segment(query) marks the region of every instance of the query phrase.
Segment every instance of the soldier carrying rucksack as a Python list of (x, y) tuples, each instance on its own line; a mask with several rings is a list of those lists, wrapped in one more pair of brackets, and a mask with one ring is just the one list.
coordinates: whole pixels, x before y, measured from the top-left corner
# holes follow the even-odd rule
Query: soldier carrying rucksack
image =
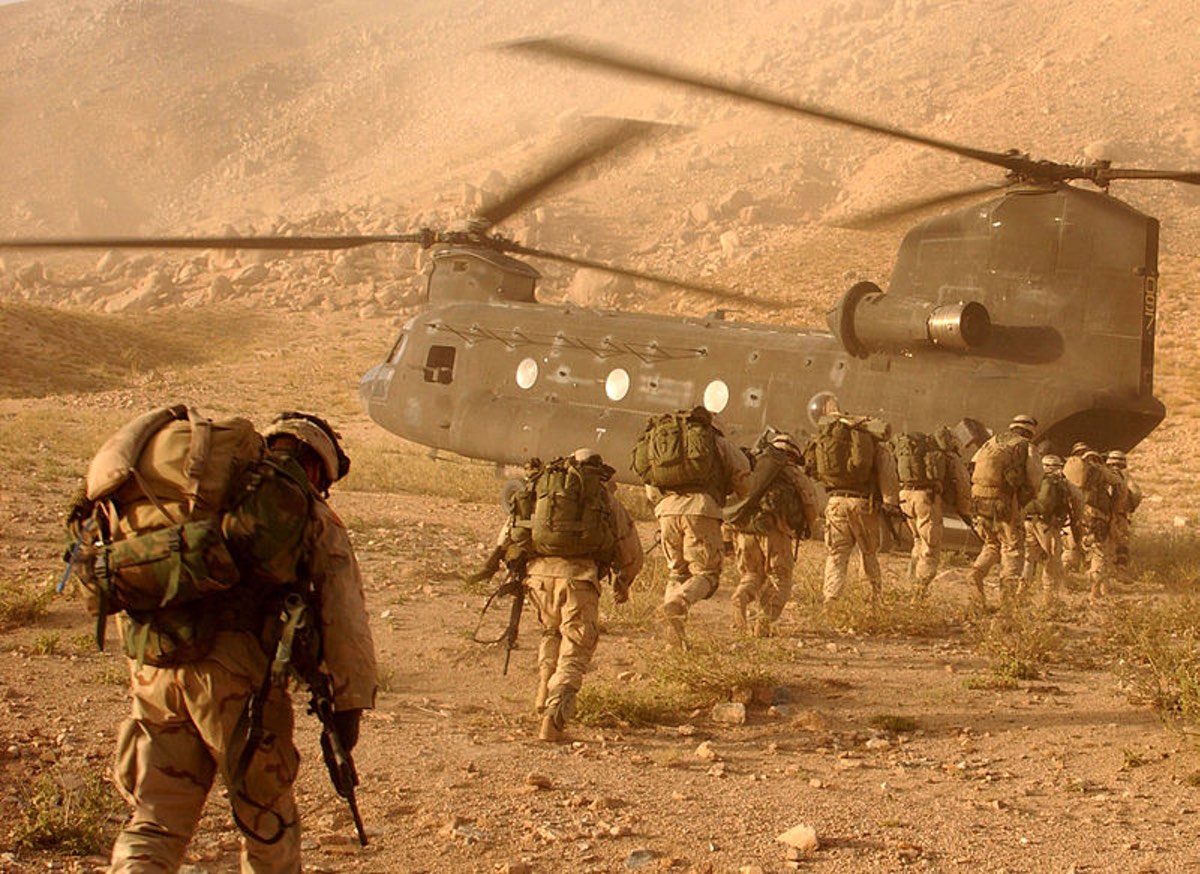
[(1084, 509), (1080, 536), (1072, 545), (1072, 565), (1076, 560), (1076, 554), (1081, 554), (1087, 563), (1087, 576), (1090, 584), (1089, 601), (1095, 602), (1109, 593), (1108, 586), (1110, 577), (1114, 571), (1115, 552), (1113, 520), (1124, 498), (1124, 483), (1116, 472), (1107, 467), (1098, 451), (1082, 443), (1075, 445), (1071, 456), (1064, 463), (1064, 477), (1083, 493)]
[(1105, 454), (1105, 465), (1121, 479), (1123, 484), (1122, 498), (1114, 509), (1112, 531), (1114, 561), (1117, 572), (1123, 574), (1129, 566), (1130, 554), (1129, 550), (1131, 517), (1138, 508), (1143, 498), (1142, 490), (1135, 480), (1128, 472), (1126, 453), (1120, 450), (1111, 450)]
[(1082, 497), (1063, 475), (1064, 460), (1056, 455), (1046, 455), (1041, 460), (1044, 474), (1035, 497), (1024, 506), (1023, 513), (1025, 534), (1023, 571), (1019, 590), (1022, 594), (1032, 585), (1039, 562), (1043, 564), (1041, 577), (1042, 581), (1043, 603), (1052, 604), (1057, 592), (1062, 586), (1064, 574), (1062, 560), (1064, 526), (1079, 534), (1082, 518)]
[(686, 618), (693, 605), (712, 596), (717, 591), (724, 553), (721, 536), (722, 508), (730, 494), (744, 495), (750, 467), (746, 455), (717, 429), (711, 412), (701, 405), (693, 408), (651, 417), (633, 449), (630, 468), (642, 479), (659, 521), (661, 542), (668, 569), (668, 581), (659, 617), (663, 634), (669, 646), (685, 647)]
[(802, 470), (802, 451), (787, 433), (774, 432), (767, 443), (750, 454), (753, 466), (748, 482), (748, 495), (725, 508), (725, 519), (734, 532), (734, 550), (739, 573), (739, 583), (731, 598), (734, 629), (747, 631), (747, 607), (757, 601), (760, 610), (753, 629), (756, 637), (767, 637), (790, 597), (795, 559), (793, 542), (811, 537), (815, 529), (818, 503), (815, 487)]
[(970, 570), (969, 577), (978, 594), (981, 607), (987, 607), (984, 581), (991, 568), (999, 564), (1002, 601), (1009, 604), (1015, 595), (1023, 571), (1025, 538), (1021, 515), (1022, 508), (1036, 496), (1042, 473), (1039, 456), (1031, 441), (1036, 433), (1037, 423), (1030, 415), (1016, 415), (1007, 430), (993, 436), (974, 455), (971, 482), (971, 514), (976, 532), (984, 543)]
[(806, 448), (804, 454), (806, 471), (825, 487), (828, 497), (825, 509), (825, 537), (828, 554), (825, 563), (823, 593), (826, 603), (838, 598), (845, 585), (850, 556), (856, 545), (861, 552), (863, 572), (869, 581), (872, 601), (877, 603), (882, 593), (882, 573), (878, 558), (881, 535), (882, 514), (899, 517), (899, 485), (895, 459), (887, 443), (892, 427), (879, 419), (836, 413), (819, 419), (817, 433)]
[(938, 568), (944, 529), (944, 513), (947, 508), (965, 518), (970, 516), (970, 479), (956, 439), (950, 429), (943, 427), (933, 434), (907, 432), (897, 435), (893, 441), (900, 487), (900, 505), (913, 538), (908, 574), (914, 588), (913, 597), (917, 602), (924, 598)]
[(601, 581), (610, 576), (617, 604), (627, 600), (630, 587), (643, 564), (643, 551), (631, 518), (616, 496), (612, 468), (593, 450), (581, 447), (570, 456), (531, 466), (523, 485), (510, 499), (510, 516), (499, 536), (506, 563), (523, 568), (525, 592), (536, 609), (542, 633), (538, 654), (539, 683), (534, 706), (540, 718), (539, 739), (556, 743), (566, 739), (565, 729), (575, 712), (576, 698), (598, 642)]
[(75, 542), (70, 554), (71, 570), (91, 593), (101, 641), (106, 617), (114, 613), (131, 674), (132, 713), (119, 732), (114, 780), (134, 811), (113, 846), (111, 871), (178, 869), (216, 772), (222, 772), (235, 821), (243, 833), (243, 867), (298, 871), (301, 862), (298, 818), (292, 788), (299, 757), (292, 742), (292, 706), (285, 686), (289, 677), (304, 676), (323, 715), (322, 746), (337, 752), (340, 786), (354, 809), (352, 759), (361, 709), (374, 706), (375, 662), (357, 565), (345, 530), (321, 497), (350, 466), (332, 429), (316, 416), (273, 423), (265, 440), (245, 418), (213, 422), (185, 406), (158, 409), (130, 422), (107, 441), (90, 464), (86, 486), (73, 503), (67, 520)]

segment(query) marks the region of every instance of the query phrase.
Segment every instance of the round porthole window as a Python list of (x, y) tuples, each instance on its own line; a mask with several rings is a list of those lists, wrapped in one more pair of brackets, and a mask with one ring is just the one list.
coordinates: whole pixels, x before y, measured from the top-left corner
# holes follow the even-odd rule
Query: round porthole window
[(605, 382), (605, 391), (608, 398), (613, 401), (620, 401), (627, 395), (631, 384), (629, 375), (627, 371), (621, 368), (616, 368), (609, 373)]
[(519, 364), (516, 371), (516, 382), (521, 389), (529, 389), (536, 383), (539, 373), (539, 368), (537, 362), (531, 358), (525, 358)]
[(837, 412), (839, 408), (838, 400), (832, 392), (823, 391), (814, 395), (807, 404), (807, 414), (810, 422), (815, 428), (822, 417)]
[(713, 413), (721, 413), (726, 407), (730, 398), (730, 393), (727, 384), (720, 380), (714, 380), (708, 384), (704, 392), (703, 399), (703, 406)]

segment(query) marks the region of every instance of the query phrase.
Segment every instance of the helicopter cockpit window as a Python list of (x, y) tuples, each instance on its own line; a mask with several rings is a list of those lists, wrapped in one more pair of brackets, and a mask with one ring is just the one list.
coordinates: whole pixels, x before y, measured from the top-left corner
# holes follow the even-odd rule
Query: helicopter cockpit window
[(451, 384), (453, 377), (453, 369), (456, 356), (456, 347), (435, 345), (430, 347), (424, 369), (424, 378), (426, 382), (445, 384)]
[(720, 380), (714, 380), (704, 389), (703, 404), (705, 408), (714, 413), (722, 413), (728, 404), (730, 397), (728, 385)]
[(629, 390), (631, 384), (630, 377), (627, 371), (621, 368), (616, 368), (609, 373), (605, 382), (605, 391), (608, 398), (613, 401), (619, 401), (625, 398)]
[(516, 372), (516, 381), (518, 386), (522, 389), (530, 389), (536, 383), (539, 373), (539, 368), (535, 359), (531, 358), (525, 358), (518, 365)]

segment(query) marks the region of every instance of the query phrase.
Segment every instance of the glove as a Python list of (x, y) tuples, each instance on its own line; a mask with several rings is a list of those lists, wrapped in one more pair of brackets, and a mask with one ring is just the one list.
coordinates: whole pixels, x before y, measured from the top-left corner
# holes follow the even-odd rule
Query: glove
[(352, 752), (358, 741), (362, 709), (351, 709), (342, 711), (336, 711), (333, 715), (334, 729), (347, 754)]
[(631, 583), (620, 576), (614, 577), (613, 586), (614, 603), (621, 604), (628, 602), (630, 593)]

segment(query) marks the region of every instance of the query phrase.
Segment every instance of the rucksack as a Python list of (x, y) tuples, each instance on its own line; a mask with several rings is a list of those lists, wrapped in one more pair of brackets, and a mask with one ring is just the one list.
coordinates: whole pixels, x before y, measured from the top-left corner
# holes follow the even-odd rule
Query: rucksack
[[(127, 641), (130, 655), (153, 664), (176, 663), (203, 655), (214, 611), (191, 607), (204, 599), (226, 594), (245, 581), (267, 586), (294, 584), (302, 569), (302, 542), (313, 499), (306, 475), (296, 463), (267, 457), (263, 439), (247, 419), (233, 418), (215, 422), (180, 404), (151, 411), (116, 431), (95, 455), (88, 469), (84, 507), (73, 508), (78, 546), (72, 560), (74, 572), (95, 597), (101, 640), (104, 616), (124, 611), (135, 622), (137, 641)], [(150, 635), (166, 635), (160, 647)]]
[(760, 497), (757, 508), (743, 527), (750, 532), (761, 534), (777, 529), (777, 520), (782, 520), (793, 532), (802, 537), (809, 535), (809, 524), (803, 500), (790, 479), (781, 472), (773, 480)]
[(821, 423), (817, 434), (807, 451), (811, 454), (811, 468), (823, 485), (829, 488), (867, 492), (870, 488), (875, 459), (875, 440), (865, 428), (851, 423), (842, 418), (834, 418)]
[(1070, 515), (1070, 497), (1066, 480), (1060, 475), (1046, 474), (1043, 479), (1048, 491), (1041, 514), (1043, 518), (1052, 522), (1060, 523)]
[(685, 491), (708, 491), (725, 493), (720, 486), (722, 469), (716, 442), (716, 432), (709, 419), (686, 411), (665, 414), (651, 418), (632, 451), (631, 469), (645, 483), (664, 490)]
[(613, 469), (597, 461), (579, 462), (571, 456), (554, 460), (529, 475), (523, 486), (510, 500), (512, 519), (510, 539), (534, 556), (586, 557), (605, 563), (611, 561), (616, 545), (616, 523), (610, 506), (606, 483), (614, 473)]
[(972, 496), (984, 498), (1007, 498), (1017, 494), (1026, 484), (1027, 440), (1008, 431), (990, 438), (976, 453), (972, 475)]
[(935, 438), (920, 432), (906, 432), (895, 437), (895, 454), (899, 479), (902, 487), (928, 487), (941, 484), (945, 478), (946, 468), (946, 460), (942, 450)]

